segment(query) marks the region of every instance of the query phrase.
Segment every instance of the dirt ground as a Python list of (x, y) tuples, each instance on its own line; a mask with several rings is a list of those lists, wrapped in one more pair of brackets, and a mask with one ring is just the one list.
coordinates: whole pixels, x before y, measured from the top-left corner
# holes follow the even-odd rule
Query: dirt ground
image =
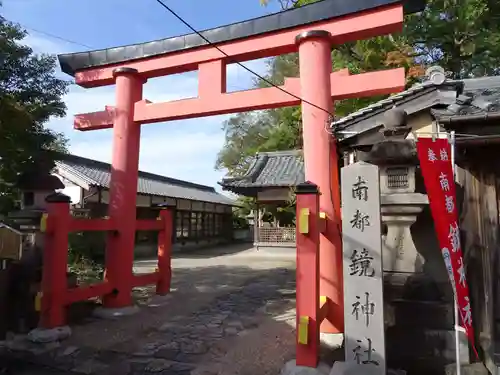
[[(196, 375), (227, 374), (254, 375), (258, 369), (258, 374), (278, 374), (284, 363), (294, 357), (295, 283), (295, 252), (275, 254), (264, 253), (242, 245), (174, 255), (173, 263), (173, 279), (172, 292), (169, 296), (158, 299), (154, 297), (152, 288), (137, 289), (134, 294), (141, 311), (137, 315), (112, 320), (87, 319), (73, 328), (72, 336), (60, 343), (42, 345), (31, 344), (22, 336), (3, 344), (3, 355), (70, 373), (97, 374), (191, 374)], [(135, 263), (135, 273), (151, 272), (156, 266), (154, 261), (142, 260)], [(28, 370), (13, 373), (31, 375)]]

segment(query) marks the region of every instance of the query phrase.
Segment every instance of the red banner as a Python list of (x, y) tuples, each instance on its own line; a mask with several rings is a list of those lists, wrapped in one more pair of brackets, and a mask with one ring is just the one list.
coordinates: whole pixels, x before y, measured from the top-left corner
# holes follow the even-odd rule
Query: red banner
[(448, 139), (419, 138), (417, 142), (417, 151), (422, 173), (426, 188), (438, 241), (459, 309), (461, 323), (471, 344), (474, 348), (474, 333), (472, 323), (472, 313), (462, 253), (458, 223), (455, 182), (451, 156), (451, 147)]

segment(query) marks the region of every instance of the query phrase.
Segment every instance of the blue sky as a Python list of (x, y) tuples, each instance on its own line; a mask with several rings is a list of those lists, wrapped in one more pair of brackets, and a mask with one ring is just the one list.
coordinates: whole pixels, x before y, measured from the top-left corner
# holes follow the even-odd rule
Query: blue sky
[[(25, 41), (35, 52), (53, 54), (79, 51), (88, 49), (84, 45), (97, 49), (148, 41), (188, 33), (189, 29), (176, 19), (153, 0), (3, 0), (3, 6), (0, 10), (4, 17), (25, 26), (30, 34)], [(221, 129), (222, 123), (228, 116), (213, 117), (146, 125), (142, 127), (140, 170), (214, 186), (225, 173), (213, 170), (216, 156), (223, 144), (224, 135)], [(68, 109), (66, 118), (51, 120), (48, 126), (67, 135), (70, 141), (70, 151), (79, 155), (107, 162), (111, 160), (111, 130), (80, 132), (72, 129), (73, 114), (102, 110), (105, 105), (114, 105), (114, 86), (86, 90), (73, 85), (65, 99)], [(272, 3), (267, 7), (262, 7), (257, 0), (163, 0), (194, 27), (201, 30), (264, 15), (278, 10), (277, 3)], [(183, 74), (150, 80), (145, 86), (144, 97), (155, 102), (197, 96), (197, 73)], [(251, 88), (254, 77), (239, 66), (229, 66), (228, 71), (228, 87), (230, 91)], [(261, 75), (266, 69), (265, 61), (252, 61), (244, 64)], [(76, 43), (71, 43), (47, 35), (58, 36)]]

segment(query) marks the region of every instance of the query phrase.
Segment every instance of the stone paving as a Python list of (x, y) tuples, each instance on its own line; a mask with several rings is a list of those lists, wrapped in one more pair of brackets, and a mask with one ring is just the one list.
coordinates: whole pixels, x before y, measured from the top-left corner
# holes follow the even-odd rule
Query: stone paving
[[(93, 374), (115, 374), (130, 375), (150, 373), (176, 375), (255, 374), (256, 370), (261, 374), (277, 374), (285, 362), (294, 357), (294, 331), (295, 275), (293, 255), (275, 257), (252, 250), (223, 254), (216, 251), (178, 256), (173, 261), (173, 292), (165, 299), (150, 298), (150, 290), (139, 290), (138, 300), (141, 310), (139, 314), (113, 321), (89, 320), (83, 324), (74, 326), (72, 337), (60, 343), (42, 344), (31, 344), (23, 337), (17, 337), (0, 348), (0, 355), (12, 360), (18, 359), (70, 373)], [(154, 267), (154, 262), (137, 262), (136, 272), (147, 272)], [(32, 373), (20, 371), (21, 375), (32, 375)]]

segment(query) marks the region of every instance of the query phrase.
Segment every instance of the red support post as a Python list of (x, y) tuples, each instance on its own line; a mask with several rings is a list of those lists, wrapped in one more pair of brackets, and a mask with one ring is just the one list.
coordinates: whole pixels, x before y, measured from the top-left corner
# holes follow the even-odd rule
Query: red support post
[(123, 67), (113, 70), (116, 83), (116, 105), (114, 114), (112, 168), (111, 172), (109, 216), (111, 221), (115, 226), (116, 231), (109, 234), (106, 252), (106, 279), (119, 293), (104, 296), (103, 303), (105, 307), (114, 308), (126, 307), (132, 304), (131, 292), (132, 288), (134, 251), (136, 224), (136, 207), (140, 142), (140, 124), (134, 122), (134, 107), (142, 98), (143, 85), (145, 81), (135, 69)]
[(65, 296), (65, 305), (70, 305), (76, 302), (83, 301), (87, 300), (93, 297), (103, 296), (108, 294), (112, 292), (113, 288), (108, 282), (99, 282), (101, 283), (96, 283), (85, 286), (80, 286), (69, 289), (68, 290)]
[(317, 185), (307, 182), (296, 186), (296, 216), (297, 220), (296, 239), (297, 252), (296, 271), (296, 328), (297, 333), (296, 362), (299, 366), (317, 367), (319, 356), (319, 320), (320, 304), (319, 281), (319, 247), (320, 241), (319, 220), (319, 191)]
[(172, 211), (168, 209), (161, 209), (159, 218), (163, 223), (163, 229), (158, 232), (158, 269), (159, 277), (156, 288), (156, 293), (159, 295), (167, 295), (170, 291), (172, 273), (171, 266), (171, 257), (172, 235)]
[(322, 30), (311, 30), (298, 35), (295, 40), (298, 45), (302, 104), (303, 146), (305, 169), (305, 179), (316, 184), (322, 193), (320, 197), (320, 209), (325, 215), (326, 226), (320, 236), (320, 291), (321, 295), (327, 297), (332, 307), (329, 311), (328, 317), (321, 325), (321, 331), (327, 333), (338, 333), (343, 332), (343, 270), (340, 225), (340, 187), (338, 183), (338, 167), (336, 143), (331, 141), (331, 135), (327, 130), (332, 119), (333, 105), (331, 94), (331, 79), (332, 61), (331, 57), (332, 41), (332, 36), (329, 32)]
[(40, 321), (41, 327), (49, 329), (65, 325), (66, 321), (65, 312), (67, 285), (68, 240), (70, 220), (70, 198), (63, 194), (55, 193), (50, 195), (46, 198), (48, 215), (47, 219), (46, 238), (44, 246), (43, 259), (42, 290), (42, 305)]

